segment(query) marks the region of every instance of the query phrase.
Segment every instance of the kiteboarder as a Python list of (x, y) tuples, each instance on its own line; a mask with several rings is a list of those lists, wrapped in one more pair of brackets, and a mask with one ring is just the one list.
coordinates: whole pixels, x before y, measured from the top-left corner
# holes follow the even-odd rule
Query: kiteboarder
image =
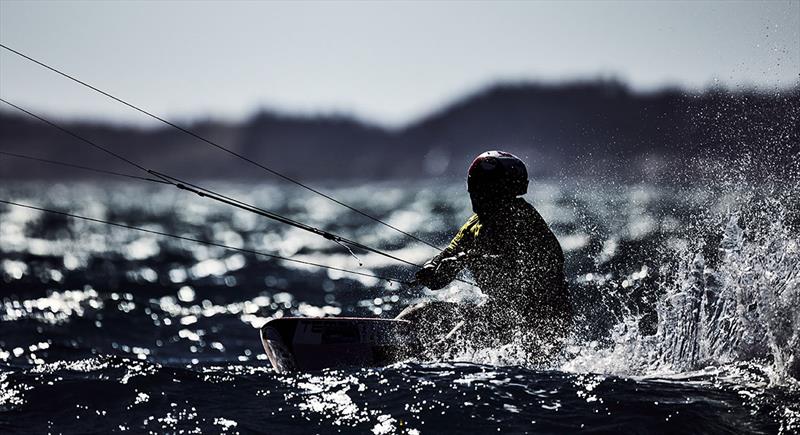
[(572, 312), (563, 267), (564, 259), (562, 250), (555, 236), (537, 210), (521, 197), (527, 192), (529, 182), (526, 164), (509, 152), (489, 151), (479, 155), (468, 168), (467, 185), (474, 213), (460, 229), (446, 249), (426, 263), (415, 275), (416, 283), (434, 290), (444, 288), (465, 268), (471, 272), (482, 292), (488, 296), (488, 301), (476, 307), (443, 302), (426, 302), (406, 308), (397, 318), (412, 321), (417, 325), (424, 351), (439, 352), (443, 344), (450, 346), (455, 342), (467, 343), (474, 347), (492, 347), (517, 342), (530, 352), (532, 358), (546, 357), (559, 347), (571, 324)]

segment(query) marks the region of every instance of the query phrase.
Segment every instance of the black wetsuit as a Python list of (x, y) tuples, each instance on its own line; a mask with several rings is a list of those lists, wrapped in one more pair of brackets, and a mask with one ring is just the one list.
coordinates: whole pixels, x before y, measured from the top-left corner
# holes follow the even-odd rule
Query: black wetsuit
[[(459, 272), (466, 268), (471, 272), (482, 291), (490, 297), (481, 307), (467, 311), (461, 308), (455, 316), (464, 321), (463, 335), (472, 342), (482, 345), (504, 344), (517, 339), (521, 334), (538, 342), (550, 342), (565, 335), (571, 323), (572, 313), (563, 269), (564, 257), (557, 239), (534, 207), (521, 198), (515, 198), (500, 210), (487, 216), (472, 215), (462, 227), (446, 249), (427, 263), (436, 269), (423, 284), (434, 290), (442, 288), (454, 279)], [(429, 304), (427, 308), (420, 306), (415, 307), (418, 313), (407, 313), (401, 317), (429, 323), (431, 328), (445, 328), (454, 325), (452, 309)]]

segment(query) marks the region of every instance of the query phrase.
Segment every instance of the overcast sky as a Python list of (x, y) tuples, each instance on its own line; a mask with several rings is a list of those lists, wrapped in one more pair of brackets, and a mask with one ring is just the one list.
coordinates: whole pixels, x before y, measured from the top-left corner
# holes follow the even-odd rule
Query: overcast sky
[[(0, 0), (0, 42), (155, 112), (178, 120), (207, 115), (238, 120), (261, 107), (300, 113), (345, 113), (387, 125), (406, 124), (466, 94), (496, 81), (547, 80), (616, 76), (643, 90), (668, 85), (703, 88), (718, 80), (729, 86), (785, 87), (797, 83), (800, 76), (800, 1), (742, 2), (633, 2), (411, 2), (116, 2), (20, 1)], [(4, 99), (59, 117), (100, 117), (120, 122), (147, 122), (142, 115), (0, 49), (0, 93)]]

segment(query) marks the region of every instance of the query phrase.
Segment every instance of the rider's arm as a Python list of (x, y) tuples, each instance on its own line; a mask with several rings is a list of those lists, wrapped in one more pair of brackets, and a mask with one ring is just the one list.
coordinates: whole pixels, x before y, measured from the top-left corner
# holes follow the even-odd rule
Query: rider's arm
[(473, 236), (473, 228), (477, 223), (477, 216), (473, 215), (462, 227), (450, 243), (448, 247), (425, 264), (422, 269), (418, 272), (416, 278), (419, 283), (433, 290), (441, 289), (452, 281), (460, 271), (466, 267), (466, 253), (472, 242)]

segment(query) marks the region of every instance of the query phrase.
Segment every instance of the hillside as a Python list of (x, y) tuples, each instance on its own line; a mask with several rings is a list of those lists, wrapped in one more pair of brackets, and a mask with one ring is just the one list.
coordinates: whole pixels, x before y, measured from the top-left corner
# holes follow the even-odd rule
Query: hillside
[[(390, 130), (345, 117), (299, 117), (270, 112), (259, 112), (243, 123), (199, 122), (188, 127), (199, 134), (283, 173), (304, 179), (377, 179), (431, 177), (460, 177), (472, 157), (484, 149), (503, 148), (526, 158), (535, 177), (610, 175), (630, 180), (656, 180), (703, 170), (703, 162), (747, 158), (753, 172), (785, 172), (798, 170), (799, 141), (800, 88), (773, 93), (714, 90), (691, 94), (674, 88), (650, 93), (635, 93), (619, 82), (574, 82), (557, 85), (521, 84), (497, 85), (466, 97), (402, 129)], [(181, 176), (225, 178), (270, 177), (266, 173), (168, 126), (148, 129), (116, 126), (97, 122), (69, 122), (64, 126), (92, 140), (109, 147), (150, 168)], [(7, 109), (0, 113), (0, 150), (36, 156), (110, 170), (131, 172), (124, 164), (45, 124)], [(86, 177), (85, 172), (0, 155), (0, 177), (10, 179)]]

